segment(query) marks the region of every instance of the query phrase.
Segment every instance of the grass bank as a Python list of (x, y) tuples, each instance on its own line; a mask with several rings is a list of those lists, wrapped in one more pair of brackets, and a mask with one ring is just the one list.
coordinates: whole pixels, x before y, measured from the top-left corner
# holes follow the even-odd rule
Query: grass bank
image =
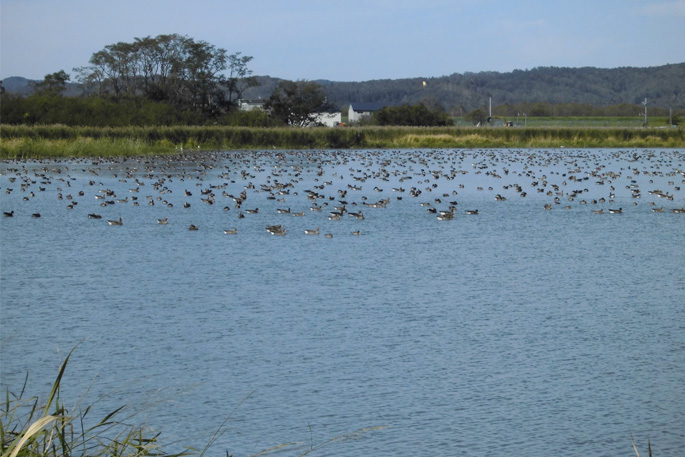
[(7, 159), (126, 156), (143, 155), (174, 154), (180, 149), (226, 150), (237, 149), (352, 149), (375, 148), (516, 148), (581, 147), (635, 147), (668, 148), (685, 147), (685, 134), (682, 128), (618, 127), (482, 127), (356, 127), (334, 128), (259, 128), (212, 126), (190, 127), (122, 127), (118, 128), (50, 126), (18, 126), (0, 125), (0, 158)]

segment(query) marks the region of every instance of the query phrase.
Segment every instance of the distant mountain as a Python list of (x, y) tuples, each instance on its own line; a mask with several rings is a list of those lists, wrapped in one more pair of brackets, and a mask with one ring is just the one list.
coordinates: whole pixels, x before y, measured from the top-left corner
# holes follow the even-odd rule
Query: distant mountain
[[(493, 105), (543, 102), (554, 103), (577, 103), (598, 106), (606, 106), (622, 104), (641, 104), (647, 97), (649, 106), (679, 109), (685, 108), (685, 63), (646, 68), (626, 67), (611, 69), (601, 69), (592, 67), (576, 68), (542, 67), (529, 70), (516, 70), (508, 73), (490, 72), (455, 74), (443, 77), (375, 80), (360, 82), (317, 81), (322, 85), (330, 101), (341, 106), (353, 102), (372, 102), (390, 105), (413, 104), (422, 101), (442, 105), (445, 109), (468, 111), (480, 107), (486, 107), (491, 96)], [(278, 80), (270, 77), (260, 77), (266, 84), (246, 92), (245, 96), (251, 98), (267, 98)]]
[[(16, 77), (9, 77), (2, 80), (2, 85), (6, 92), (9, 93), (25, 96), (31, 95), (34, 91), (33, 84), (41, 81), (27, 79), (27, 78), (14, 76)], [(76, 83), (66, 83), (66, 90), (64, 95), (69, 96), (80, 96), (83, 92), (80, 84)]]
[[(341, 107), (352, 102), (379, 103), (388, 105), (413, 104), (420, 102), (437, 105), (454, 112), (466, 112), (481, 107), (487, 107), (490, 96), (494, 106), (511, 104), (545, 102), (550, 103), (576, 103), (597, 106), (608, 106), (622, 104), (641, 104), (647, 97), (649, 106), (678, 109), (685, 109), (685, 62), (654, 67), (625, 67), (610, 69), (601, 69), (593, 67), (573, 68), (545, 67), (501, 73), (497, 72), (460, 73), (438, 77), (375, 80), (359, 82), (339, 82), (324, 80), (315, 81), (322, 85), (330, 101)], [(261, 86), (249, 89), (242, 95), (248, 99), (268, 98), (281, 79), (269, 76), (257, 76)], [(18, 77), (4, 79), (3, 86), (8, 93), (30, 94), (32, 81)], [(67, 95), (81, 95), (78, 84), (69, 84)]]
[(1, 82), (6, 92), (15, 94), (24, 95), (30, 95), (33, 91), (32, 85), (33, 81), (27, 79), (22, 77), (10, 77), (5, 79)]

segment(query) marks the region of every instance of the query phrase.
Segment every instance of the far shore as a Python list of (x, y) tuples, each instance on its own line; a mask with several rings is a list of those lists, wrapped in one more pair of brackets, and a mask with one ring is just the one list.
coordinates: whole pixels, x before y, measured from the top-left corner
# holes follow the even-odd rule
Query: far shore
[(685, 147), (685, 134), (682, 128), (660, 127), (415, 127), (401, 127), (265, 128), (210, 126), (111, 127), (72, 127), (60, 125), (38, 126), (20, 126), (0, 125), (0, 159), (25, 159), (164, 155), (197, 150), (225, 150), (352, 149), (488, 148), (674, 148)]

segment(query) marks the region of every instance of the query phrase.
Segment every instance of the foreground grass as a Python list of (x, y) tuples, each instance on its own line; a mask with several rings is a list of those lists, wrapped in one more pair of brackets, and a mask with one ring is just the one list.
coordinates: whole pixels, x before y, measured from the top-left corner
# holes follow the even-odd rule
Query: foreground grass
[(16, 126), (0, 125), (0, 159), (17, 159), (128, 156), (174, 154), (182, 148), (186, 150), (279, 149), (353, 149), (376, 148), (547, 148), (562, 146), (584, 148), (602, 147), (606, 148), (629, 147), (672, 148), (685, 146), (685, 131), (679, 128), (612, 127), (526, 127), (521, 128), (426, 127), (282, 128), (259, 128), (214, 126), (200, 127), (129, 127), (113, 128), (52, 126)]
[[(0, 411), (0, 456), (5, 457), (74, 457), (78, 456), (99, 457), (136, 457), (141, 456), (167, 457), (196, 456), (203, 457), (221, 434), (223, 428), (231, 417), (230, 413), (201, 450), (190, 447), (179, 453), (167, 453), (162, 447), (159, 433), (155, 434), (144, 425), (131, 425), (135, 420), (136, 413), (128, 413), (128, 406), (123, 406), (107, 414), (90, 427), (84, 424), (93, 422), (90, 413), (92, 405), (76, 411), (67, 411), (60, 396), (60, 388), (67, 364), (74, 350), (72, 349), (62, 365), (48, 397), (44, 404), (39, 403), (38, 397), (24, 398), (25, 384), (18, 396), (7, 390)], [(385, 426), (367, 428), (332, 438), (319, 444), (311, 443), (308, 449), (299, 452), (300, 457), (313, 453), (331, 444), (360, 437), (364, 433), (385, 428)], [(286, 443), (259, 452), (251, 457), (261, 456), (296, 447), (303, 448), (302, 443)]]

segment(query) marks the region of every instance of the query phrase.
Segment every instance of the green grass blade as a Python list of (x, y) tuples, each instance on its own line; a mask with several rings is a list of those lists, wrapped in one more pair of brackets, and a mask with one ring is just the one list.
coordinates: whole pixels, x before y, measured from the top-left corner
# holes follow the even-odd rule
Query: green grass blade
[(72, 354), (76, 348), (75, 346), (69, 353), (65, 359), (61, 367), (56, 380), (53, 385), (52, 389), (45, 406), (44, 415), (47, 415), (50, 408), (54, 399), (57, 394), (58, 390), (69, 359)]

